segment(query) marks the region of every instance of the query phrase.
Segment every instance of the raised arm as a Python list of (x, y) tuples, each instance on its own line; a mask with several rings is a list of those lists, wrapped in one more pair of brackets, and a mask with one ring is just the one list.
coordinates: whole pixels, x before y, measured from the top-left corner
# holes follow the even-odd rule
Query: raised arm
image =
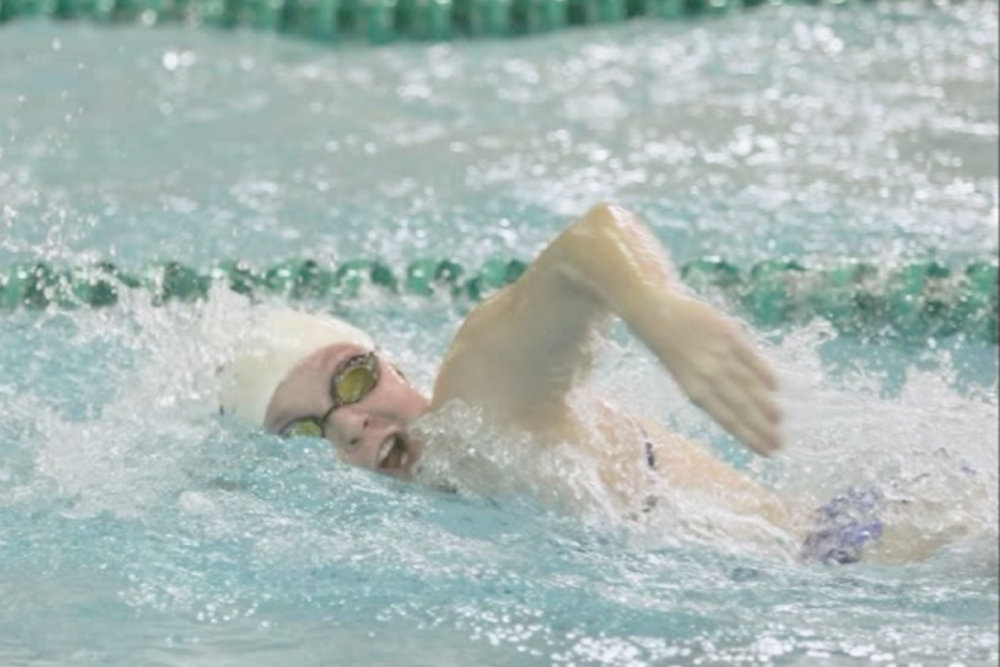
[(735, 324), (707, 305), (688, 297), (674, 281), (669, 262), (658, 241), (638, 218), (622, 207), (600, 204), (562, 231), (544, 250), (517, 282), (472, 311), (457, 333), (443, 363), (435, 385), (432, 408), (456, 398), (481, 407), (503, 423), (542, 434), (563, 432), (571, 416), (565, 398), (575, 379), (590, 369), (590, 339), (596, 326), (614, 313), (653, 351), (692, 400), (741, 441), (759, 453), (768, 454), (780, 446), (778, 423), (781, 416), (773, 397), (776, 381)]

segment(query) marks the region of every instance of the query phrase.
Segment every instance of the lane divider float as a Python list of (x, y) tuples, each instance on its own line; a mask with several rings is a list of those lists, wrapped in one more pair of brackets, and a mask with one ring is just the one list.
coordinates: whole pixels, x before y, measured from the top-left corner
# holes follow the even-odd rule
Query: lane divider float
[[(774, 4), (775, 0), (0, 0), (0, 23), (19, 18), (48, 17), (63, 20), (89, 19), (99, 24), (117, 23), (207, 25), (223, 29), (248, 28), (298, 36), (328, 42), (363, 39), (375, 45), (401, 39), (446, 40), (458, 37), (505, 37), (554, 31), (573, 26), (617, 22), (636, 17), (676, 18), (705, 14), (716, 14), (764, 4)], [(807, 4), (817, 4), (823, 0), (802, 0)], [(831, 4), (843, 4), (844, 0), (831, 0)]]
[[(848, 261), (824, 267), (809, 268), (795, 260), (767, 259), (743, 270), (722, 259), (708, 256), (680, 266), (681, 279), (697, 293), (720, 299), (739, 310), (759, 327), (772, 328), (823, 317), (842, 333), (858, 335), (889, 335), (916, 341), (959, 334), (996, 344), (998, 315), (998, 267), (996, 261), (978, 261), (956, 268), (934, 261), (916, 261), (888, 268), (864, 261)], [(361, 258), (328, 265), (309, 259), (292, 259), (261, 269), (241, 260), (225, 260), (203, 271), (175, 261), (162, 262), (129, 272), (107, 261), (71, 268), (58, 268), (44, 262), (22, 263), (0, 272), (0, 312), (18, 309), (95, 308), (114, 306), (126, 290), (147, 290), (155, 304), (206, 299), (213, 285), (223, 285), (235, 292), (253, 297), (276, 296), (292, 301), (329, 302), (371, 295), (371, 290), (388, 295), (438, 296), (471, 302), (479, 301), (519, 278), (528, 265), (519, 259), (491, 258), (475, 271), (451, 259), (418, 258), (397, 271), (381, 260)]]

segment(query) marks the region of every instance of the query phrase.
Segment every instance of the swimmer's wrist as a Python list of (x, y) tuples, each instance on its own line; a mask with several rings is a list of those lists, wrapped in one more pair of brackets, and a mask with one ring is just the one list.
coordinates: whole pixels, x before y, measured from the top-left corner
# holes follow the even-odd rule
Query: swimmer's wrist
[(623, 306), (622, 317), (636, 335), (652, 350), (660, 356), (668, 355), (676, 349), (682, 329), (677, 321), (679, 313), (683, 310), (686, 298), (667, 289), (654, 290), (646, 287), (630, 292)]

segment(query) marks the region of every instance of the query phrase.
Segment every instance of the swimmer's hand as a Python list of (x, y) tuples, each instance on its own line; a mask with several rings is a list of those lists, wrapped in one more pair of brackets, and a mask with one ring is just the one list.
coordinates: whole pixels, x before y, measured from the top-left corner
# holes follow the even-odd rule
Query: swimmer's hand
[(782, 415), (775, 398), (776, 380), (768, 366), (755, 351), (736, 323), (708, 305), (673, 291), (661, 292), (654, 300), (658, 307), (648, 308), (642, 322), (632, 322), (641, 337), (656, 353), (690, 399), (739, 440), (759, 454), (770, 455), (781, 447), (780, 423)]

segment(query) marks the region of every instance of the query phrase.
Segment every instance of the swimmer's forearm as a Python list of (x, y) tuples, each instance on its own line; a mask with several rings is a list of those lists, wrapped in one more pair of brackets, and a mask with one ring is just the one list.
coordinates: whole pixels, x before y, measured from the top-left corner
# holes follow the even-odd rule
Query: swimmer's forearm
[(569, 284), (590, 296), (602, 310), (619, 316), (645, 344), (662, 357), (680, 344), (671, 313), (682, 308), (687, 299), (682, 285), (675, 280), (673, 267), (662, 246), (649, 229), (637, 216), (622, 207), (599, 203), (564, 231), (539, 258), (542, 265), (548, 260)]
[(609, 311), (621, 317), (631, 329), (661, 360), (693, 402), (754, 451), (766, 455), (781, 447), (780, 423), (781, 413), (773, 396), (777, 383), (767, 364), (758, 356), (737, 325), (713, 308), (688, 296), (681, 285), (675, 281), (668, 257), (649, 229), (634, 215), (618, 206), (598, 205), (560, 235), (541, 256), (539, 264), (552, 263), (569, 284), (578, 289), (563, 289), (567, 294), (579, 290), (600, 305), (594, 312)]

